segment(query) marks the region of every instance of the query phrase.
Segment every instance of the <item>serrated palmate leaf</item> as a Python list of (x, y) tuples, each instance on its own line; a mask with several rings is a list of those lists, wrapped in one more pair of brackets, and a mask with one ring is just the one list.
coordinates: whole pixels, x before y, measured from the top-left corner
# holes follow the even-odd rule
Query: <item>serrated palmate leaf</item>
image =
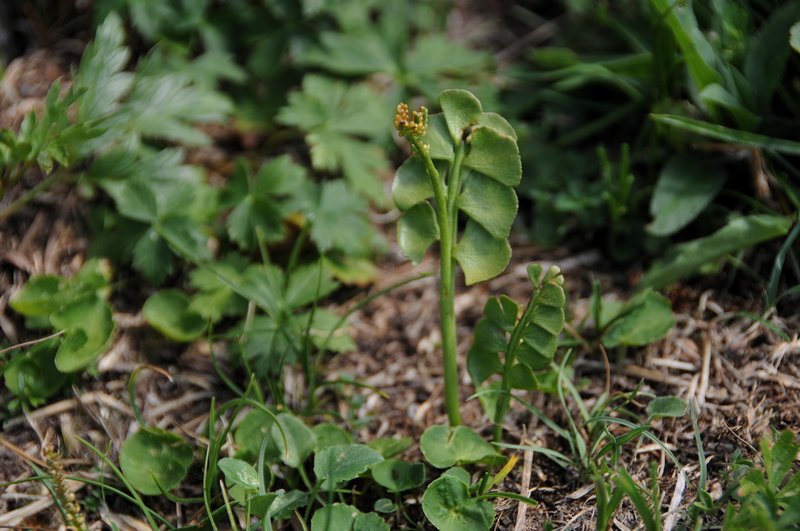
[(343, 181), (330, 181), (322, 184), (318, 201), (310, 213), (312, 225), (311, 236), (321, 251), (339, 250), (353, 256), (364, 256), (370, 252), (376, 237), (375, 231), (367, 216), (367, 202), (352, 192)]
[(467, 363), (469, 373), (476, 385), (480, 385), (493, 374), (503, 374), (506, 365), (501, 359), (500, 354), (508, 355), (510, 350), (522, 366), (515, 363), (504, 377), (512, 383), (512, 387), (532, 388), (537, 380), (532, 372), (546, 367), (553, 358), (564, 323), (564, 308), (566, 300), (563, 288), (563, 277), (557, 267), (552, 267), (543, 276), (541, 266), (531, 265), (528, 270), (533, 287), (531, 298), (521, 317), (517, 322), (518, 309), (515, 303), (506, 297), (489, 299), (484, 308), (484, 316), (476, 324), (473, 345), (468, 354)]

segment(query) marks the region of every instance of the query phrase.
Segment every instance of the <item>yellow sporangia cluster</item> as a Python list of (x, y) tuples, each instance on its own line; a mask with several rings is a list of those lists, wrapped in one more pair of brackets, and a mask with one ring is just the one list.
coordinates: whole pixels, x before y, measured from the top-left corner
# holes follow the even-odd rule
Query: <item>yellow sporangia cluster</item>
[(428, 119), (428, 109), (423, 106), (414, 112), (409, 112), (409, 106), (405, 103), (400, 103), (397, 107), (394, 122), (394, 126), (401, 135), (408, 138), (421, 138), (425, 133), (427, 129)]
[(66, 529), (69, 531), (88, 531), (86, 519), (77, 500), (75, 494), (67, 487), (64, 468), (60, 454), (49, 446), (43, 449), (42, 453), (46, 460), (50, 472), (55, 494), (64, 511)]

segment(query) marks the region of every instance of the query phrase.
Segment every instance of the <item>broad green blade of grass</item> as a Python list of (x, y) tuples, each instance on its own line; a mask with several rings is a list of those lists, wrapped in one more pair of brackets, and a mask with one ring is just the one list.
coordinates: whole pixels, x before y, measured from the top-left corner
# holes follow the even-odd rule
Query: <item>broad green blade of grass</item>
[(753, 215), (734, 219), (717, 231), (709, 236), (683, 243), (675, 247), (670, 255), (654, 263), (650, 269), (643, 277), (639, 289), (648, 288), (659, 289), (696, 272), (705, 264), (729, 254), (749, 247), (758, 243), (785, 235), (792, 225), (793, 218), (788, 216), (766, 215)]
[(682, 116), (665, 114), (650, 114), (653, 120), (679, 129), (724, 142), (728, 142), (744, 146), (761, 148), (768, 151), (776, 151), (794, 155), (800, 155), (800, 142), (770, 137), (754, 133), (746, 132), (724, 126)]

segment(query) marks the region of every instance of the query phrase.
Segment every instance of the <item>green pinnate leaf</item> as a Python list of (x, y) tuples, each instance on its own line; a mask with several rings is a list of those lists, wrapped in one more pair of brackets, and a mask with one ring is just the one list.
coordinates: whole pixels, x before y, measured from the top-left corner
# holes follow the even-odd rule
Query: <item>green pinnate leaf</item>
[(464, 161), (465, 166), (485, 175), (507, 186), (512, 187), (519, 184), (522, 172), (519, 151), (515, 138), (490, 127), (482, 126), (474, 129), (468, 138), (470, 149)]
[(473, 125), (479, 121), (482, 113), (482, 107), (480, 102), (474, 95), (467, 91), (452, 89), (443, 91), (439, 96), (439, 104), (443, 112), (452, 143), (456, 146), (465, 140), (465, 131), (469, 131)]
[(398, 244), (403, 251), (413, 262), (418, 263), (422, 260), (426, 251), (433, 243), (439, 239), (439, 228), (434, 210), (429, 203), (425, 202), (416, 205), (407, 211), (399, 220), (397, 226), (397, 238)]
[(466, 284), (470, 285), (493, 278), (504, 271), (511, 257), (511, 246), (505, 238), (495, 238), (472, 219), (467, 222), (466, 228), (456, 247), (454, 255), (465, 275)]
[(458, 207), (472, 219), (481, 225), (494, 238), (503, 239), (507, 238), (517, 213), (518, 201), (516, 194), (513, 189), (478, 173), (468, 172), (465, 177), (464, 189), (458, 199)]
[(395, 176), (392, 187), (392, 193), (395, 204), (400, 210), (405, 211), (420, 203), (433, 197), (434, 193), (430, 178), (426, 172), (424, 164), (420, 157), (411, 157), (404, 162), (398, 169)]

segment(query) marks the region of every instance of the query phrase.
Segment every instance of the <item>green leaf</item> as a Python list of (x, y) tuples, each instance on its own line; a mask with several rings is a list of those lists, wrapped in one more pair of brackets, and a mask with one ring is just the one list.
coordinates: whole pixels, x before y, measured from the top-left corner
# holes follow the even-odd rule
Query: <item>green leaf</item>
[(520, 183), (522, 171), (519, 150), (515, 139), (491, 127), (481, 126), (475, 128), (467, 139), (470, 146), (468, 153), (464, 161), (464, 166), (483, 174), (507, 186), (512, 187)]
[(321, 488), (326, 490), (335, 488), (339, 484), (354, 479), (365, 472), (372, 465), (383, 461), (383, 457), (379, 453), (365, 445), (359, 444), (346, 444), (344, 445), (334, 445), (322, 450), (315, 455), (314, 464), (314, 472), (321, 484)]
[(193, 261), (198, 262), (209, 260), (211, 256), (207, 243), (208, 238), (197, 221), (185, 215), (179, 214), (168, 214), (158, 220), (154, 227), (175, 252)]
[(147, 228), (136, 242), (133, 248), (132, 264), (135, 269), (144, 275), (145, 278), (155, 285), (160, 285), (173, 270), (173, 255), (169, 246), (154, 228)]
[(688, 155), (677, 155), (669, 160), (660, 173), (655, 189), (651, 198), (650, 211), (654, 219), (647, 227), (648, 232), (661, 236), (671, 235), (684, 227), (693, 220), (707, 207), (723, 186), (726, 176), (723, 168), (718, 165), (710, 164), (704, 159)]
[(73, 372), (82, 369), (95, 362), (107, 349), (111, 341), (114, 329), (114, 323), (111, 308), (102, 300), (94, 298), (75, 301), (50, 316), (50, 321), (54, 328), (66, 331), (64, 339), (59, 348), (55, 358), (56, 367), (63, 372)]
[(685, 415), (687, 408), (686, 402), (681, 398), (674, 396), (660, 396), (653, 399), (647, 406), (647, 414), (650, 419), (666, 417), (681, 417)]
[(419, 203), (433, 197), (434, 192), (432, 187), (431, 180), (420, 157), (411, 157), (404, 162), (397, 170), (392, 186), (392, 193), (395, 204), (401, 211), (407, 211)]
[(191, 298), (188, 310), (214, 322), (219, 321), (222, 317), (242, 315), (246, 310), (246, 300), (236, 293), (230, 285), (223, 278), (237, 283), (241, 283), (241, 274), (245, 269), (249, 262), (246, 258), (238, 254), (231, 253), (205, 267), (194, 269), (189, 273), (190, 283), (199, 292)]
[(260, 485), (258, 474), (254, 467), (247, 462), (237, 459), (226, 457), (218, 460), (218, 467), (224, 474), (229, 485), (238, 485), (246, 489), (258, 489)]
[(273, 418), (263, 411), (259, 409), (255, 409), (247, 414), (238, 425), (234, 434), (234, 439), (237, 449), (236, 457), (247, 459), (255, 459), (258, 455), (263, 439), (270, 435), (272, 425), (274, 422)]
[(58, 370), (55, 364), (55, 357), (58, 345), (58, 340), (50, 340), (35, 345), (24, 352), (15, 354), (3, 369), (3, 376), (6, 386), (11, 393), (18, 397), (27, 399), (32, 405), (37, 406), (43, 404), (47, 399), (55, 394), (66, 382), (67, 376)]
[(495, 514), (494, 506), (487, 501), (471, 498), (468, 491), (468, 485), (455, 476), (446, 475), (437, 479), (430, 484), (423, 495), (422, 504), (424, 514), (435, 527), (442, 531), (485, 531), (491, 528)]
[(640, 286), (658, 289), (697, 272), (702, 266), (727, 254), (742, 250), (761, 242), (786, 235), (794, 221), (791, 217), (770, 215), (753, 215), (733, 219), (728, 224), (709, 236), (678, 245), (668, 256), (654, 263), (641, 280)]
[(750, 147), (758, 147), (768, 151), (780, 152), (795, 155), (800, 155), (800, 142), (774, 138), (754, 133), (747, 132), (683, 116), (662, 114), (652, 114), (651, 118), (655, 121), (686, 131), (725, 142)]
[(800, 17), (800, 5), (796, 2), (788, 2), (773, 9), (769, 12), (769, 17), (761, 27), (748, 47), (746, 53), (743, 72), (753, 92), (759, 109), (768, 112), (770, 102), (775, 91), (781, 82), (790, 53), (789, 43), (793, 26)]
[(352, 443), (352, 436), (342, 428), (336, 425), (329, 423), (322, 423), (312, 427), (316, 442), (315, 447), (315, 452), (319, 452), (324, 449), (336, 445), (348, 445)]
[(399, 72), (399, 67), (385, 41), (375, 32), (356, 33), (331, 32), (322, 33), (319, 38), (321, 47), (311, 49), (300, 56), (300, 62), (321, 67), (326, 70), (347, 76), (360, 75), (366, 75), (381, 72), (392, 74)]
[(307, 305), (317, 300), (321, 300), (337, 289), (339, 285), (332, 279), (328, 269), (320, 261), (300, 266), (290, 273), (284, 297), (286, 306), (290, 311)]
[(386, 437), (375, 439), (369, 442), (368, 446), (380, 453), (384, 458), (388, 459), (400, 454), (412, 446), (412, 440), (410, 436), (400, 438)]
[(388, 459), (372, 466), (371, 468), (373, 479), (379, 484), (387, 489), (391, 492), (400, 492), (418, 487), (424, 483), (425, 479), (425, 466), (421, 463), (411, 463), (394, 459)]
[(618, 316), (613, 319), (607, 326), (603, 334), (602, 339), (604, 346), (611, 348), (622, 345), (627, 346), (643, 346), (657, 341), (664, 337), (675, 324), (669, 299), (658, 293), (648, 289), (639, 293), (625, 305)]
[[(299, 468), (314, 450), (316, 442), (312, 431), (299, 419), (293, 415), (286, 413), (278, 413), (277, 418), (280, 428), (273, 423), (271, 430), (271, 439), (278, 451), (281, 461), (285, 464), (293, 468)], [(281, 428), (286, 438), (285, 444), (281, 432)]]
[(184, 479), (193, 460), (192, 447), (177, 435), (160, 429), (152, 428), (143, 428), (126, 440), (120, 451), (120, 467), (128, 480), (140, 493), (148, 495), (159, 495), (162, 489), (168, 492)]
[(206, 322), (201, 315), (190, 310), (190, 300), (188, 296), (176, 289), (160, 290), (150, 296), (142, 308), (142, 315), (151, 326), (172, 340), (182, 342), (189, 342), (202, 335), (206, 328)]
[(429, 246), (439, 239), (439, 228), (433, 208), (427, 201), (416, 205), (404, 213), (397, 223), (397, 241), (404, 254), (415, 263), (421, 262)]
[(289, 104), (280, 110), (277, 119), (282, 123), (300, 128), (307, 133), (306, 140), (311, 148), (312, 165), (317, 169), (328, 171), (342, 171), (345, 177), (354, 188), (379, 204), (385, 203), (383, 189), (376, 175), (388, 168), (388, 162), (382, 150), (362, 140), (363, 136), (373, 141), (384, 138), (390, 126), (388, 113), (383, 112), (383, 99), (366, 84), (348, 84), (312, 74), (304, 76), (302, 91), (289, 94)]
[(389, 531), (388, 525), (376, 513), (361, 513), (359, 510), (352, 506), (340, 503), (335, 503), (323, 507), (315, 512), (311, 522), (311, 531)]
[(516, 194), (513, 189), (483, 175), (471, 171), (466, 173), (464, 187), (458, 199), (458, 208), (483, 227), (493, 238), (502, 239), (507, 239), (517, 213), (518, 202)]
[(790, 430), (784, 430), (778, 434), (777, 438), (772, 445), (766, 438), (761, 441), (761, 450), (769, 486), (773, 491), (777, 492), (786, 476), (791, 470), (800, 450), (800, 443), (797, 442), (797, 436)]
[(470, 429), (464, 426), (451, 427), (440, 425), (427, 428), (420, 439), (420, 448), (427, 461), (436, 468), (447, 468), (456, 465), (475, 463), (496, 457), (497, 453), (494, 447)]
[(276, 493), (278, 495), (271, 505), (268, 514), (270, 518), (281, 520), (286, 520), (290, 518), (295, 510), (308, 504), (308, 494), (304, 492), (296, 490), (292, 490), (285, 492), (280, 488)]
[(467, 285), (471, 285), (497, 276), (504, 271), (511, 258), (511, 249), (507, 240), (502, 238), (495, 238), (473, 220), (469, 220), (462, 236), (455, 249), (454, 256), (463, 270)]
[(62, 289), (62, 278), (55, 275), (40, 275), (30, 278), (25, 284), (21, 290), (16, 293), (9, 303), (12, 309), (27, 317), (45, 317), (58, 310), (63, 303), (63, 298), (59, 296)]
[(698, 26), (691, 4), (685, 5), (677, 5), (668, 0), (651, 0), (651, 4), (656, 8), (659, 14), (659, 18), (663, 18), (681, 50), (683, 58), (695, 84), (701, 90), (708, 85), (721, 82), (722, 78), (715, 68), (718, 59), (712, 46)]
[(800, 53), (800, 22), (795, 22), (792, 26), (790, 30), (790, 37), (789, 41), (792, 48), (796, 53)]
[(121, 18), (112, 11), (97, 28), (95, 39), (84, 50), (74, 88), (82, 93), (78, 104), (80, 120), (89, 120), (103, 117), (116, 109), (122, 97), (129, 91), (132, 81), (132, 74), (124, 71), (129, 61), (131, 51), (124, 46), (125, 32)]
[(480, 101), (470, 92), (463, 90), (452, 89), (441, 92), (438, 99), (441, 108), (444, 115), (453, 145), (457, 145), (465, 140), (465, 132), (468, 133), (472, 126), (478, 122), (482, 113), (482, 107)]
[(335, 249), (352, 256), (365, 256), (371, 251), (376, 237), (374, 228), (367, 218), (367, 205), (365, 201), (351, 191), (343, 181), (333, 181), (323, 183), (318, 201), (311, 214), (311, 236), (321, 251), (325, 252)]

